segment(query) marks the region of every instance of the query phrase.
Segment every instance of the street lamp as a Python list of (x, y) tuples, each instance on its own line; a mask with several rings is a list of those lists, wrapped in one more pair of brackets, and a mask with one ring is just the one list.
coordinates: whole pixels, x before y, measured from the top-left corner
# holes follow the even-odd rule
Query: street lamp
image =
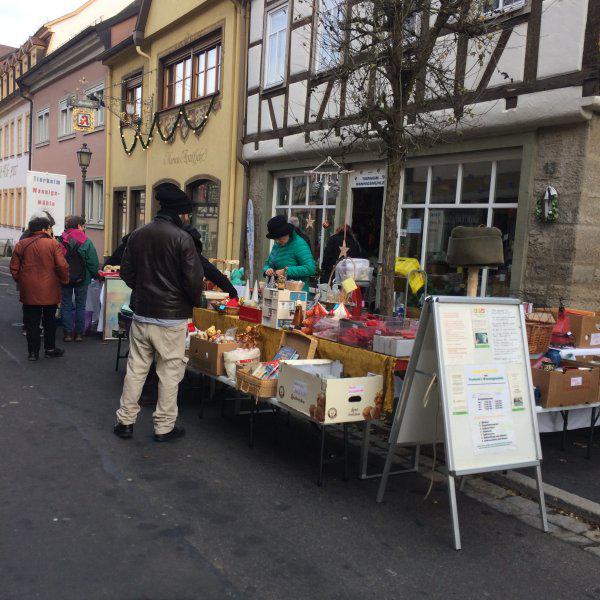
[(86, 143), (83, 143), (80, 149), (76, 152), (77, 156), (77, 160), (82, 173), (82, 209), (81, 216), (85, 221), (85, 187), (87, 170), (89, 166), (91, 161), (92, 153), (90, 149), (88, 148)]

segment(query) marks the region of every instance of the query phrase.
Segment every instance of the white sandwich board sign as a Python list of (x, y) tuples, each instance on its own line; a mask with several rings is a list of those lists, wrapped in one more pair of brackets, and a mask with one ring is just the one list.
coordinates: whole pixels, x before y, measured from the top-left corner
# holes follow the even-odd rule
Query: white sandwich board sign
[(32, 171), (28, 171), (27, 176), (26, 215), (26, 222), (28, 223), (32, 215), (41, 211), (48, 211), (55, 220), (54, 235), (60, 235), (64, 229), (66, 194), (66, 175)]
[(547, 526), (540, 467), (541, 453), (523, 310), (519, 300), (507, 298), (430, 297), (426, 301), (391, 432), (388, 455), (377, 498), (379, 502), (383, 499), (395, 446), (439, 442), (444, 442), (455, 547), (460, 548), (454, 477), (486, 472), (535, 466), (544, 531)]

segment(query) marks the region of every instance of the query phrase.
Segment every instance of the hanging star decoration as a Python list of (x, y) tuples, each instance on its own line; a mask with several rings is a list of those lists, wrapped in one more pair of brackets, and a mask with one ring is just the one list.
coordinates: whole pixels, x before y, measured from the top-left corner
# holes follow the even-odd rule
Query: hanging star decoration
[(306, 220), (306, 229), (312, 229), (315, 221), (311, 213), (309, 213)]
[(347, 258), (347, 254), (349, 250), (349, 248), (346, 244), (346, 240), (344, 239), (342, 244), (340, 247), (340, 251), (339, 258)]

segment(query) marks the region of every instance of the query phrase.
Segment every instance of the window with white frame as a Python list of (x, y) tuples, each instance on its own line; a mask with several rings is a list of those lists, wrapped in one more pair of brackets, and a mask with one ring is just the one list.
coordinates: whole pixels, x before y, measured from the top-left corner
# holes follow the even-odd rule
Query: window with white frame
[(65, 211), (66, 215), (75, 215), (75, 182), (66, 182), (66, 194)]
[(44, 143), (49, 141), (49, 109), (45, 109), (45, 110), (38, 112), (37, 117), (37, 138), (36, 136), (37, 143)]
[(73, 122), (72, 107), (68, 106), (68, 100), (64, 100), (60, 102), (59, 108), (60, 112), (59, 117), (59, 127), (58, 136), (60, 137), (72, 134), (73, 132)]
[(506, 12), (520, 8), (525, 4), (525, 0), (483, 0), (483, 12), (487, 15), (492, 15), (503, 12)]
[(268, 87), (280, 84), (284, 81), (287, 39), (288, 17), (288, 6), (284, 5), (268, 12), (266, 20), (266, 45), (264, 75), (264, 86)]
[(273, 215), (284, 215), (288, 221), (293, 217), (297, 217), (299, 224), (299, 229), (308, 236), (312, 252), (315, 259), (320, 264), (323, 254), (323, 249), (334, 228), (335, 212), (339, 194), (339, 186), (333, 184), (329, 185), (315, 182), (311, 183), (307, 175), (302, 173), (280, 176), (276, 178), (274, 188)]
[(399, 244), (399, 256), (417, 258), (428, 274), (428, 293), (447, 295), (464, 295), (466, 291), (466, 269), (452, 267), (445, 261), (450, 233), (455, 226), (494, 226), (501, 230), (504, 249), (505, 264), (496, 270), (483, 269), (481, 273), (481, 295), (505, 296), (509, 295), (520, 181), (521, 159), (519, 152), (510, 153), (485, 155), (453, 161), (450, 157), (434, 161), (423, 159), (409, 161), (404, 172), (401, 205), (401, 224)]
[[(103, 99), (104, 89), (104, 85), (99, 85), (86, 91), (87, 97), (92, 96), (96, 99), (101, 103)], [(104, 107), (100, 106), (99, 108), (94, 110), (94, 127), (96, 128), (104, 126)]]
[(320, 71), (328, 69), (332, 67), (339, 62), (341, 55), (341, 50), (340, 43), (341, 39), (340, 32), (344, 17), (344, 0), (320, 0), (318, 15), (318, 20), (316, 41), (315, 70)]
[(85, 213), (87, 223), (91, 225), (103, 225), (104, 213), (103, 179), (86, 181), (85, 186), (85, 204), (86, 208)]

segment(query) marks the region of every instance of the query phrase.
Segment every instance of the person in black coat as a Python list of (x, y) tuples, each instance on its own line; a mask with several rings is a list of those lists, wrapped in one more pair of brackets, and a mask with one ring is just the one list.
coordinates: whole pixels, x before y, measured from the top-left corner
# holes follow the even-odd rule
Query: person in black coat
[(103, 266), (103, 270), (107, 265), (114, 266), (119, 266), (122, 260), (128, 240), (131, 234), (129, 233), (122, 238), (121, 242), (112, 255), (105, 260)]
[(229, 294), (230, 298), (237, 298), (238, 294), (237, 291), (228, 278), (213, 264), (202, 254), (203, 247), (199, 231), (191, 225), (185, 224), (182, 228), (189, 233), (193, 239), (201, 262), (204, 270), (204, 277), (210, 281), (224, 292)]
[(340, 251), (344, 238), (344, 228), (346, 231), (346, 245), (349, 249), (346, 255), (347, 258), (363, 258), (362, 250), (351, 228), (347, 225), (341, 225), (328, 240), (323, 251), (323, 258), (321, 266), (321, 270), (320, 283), (328, 283), (333, 269), (338, 261), (340, 256)]

